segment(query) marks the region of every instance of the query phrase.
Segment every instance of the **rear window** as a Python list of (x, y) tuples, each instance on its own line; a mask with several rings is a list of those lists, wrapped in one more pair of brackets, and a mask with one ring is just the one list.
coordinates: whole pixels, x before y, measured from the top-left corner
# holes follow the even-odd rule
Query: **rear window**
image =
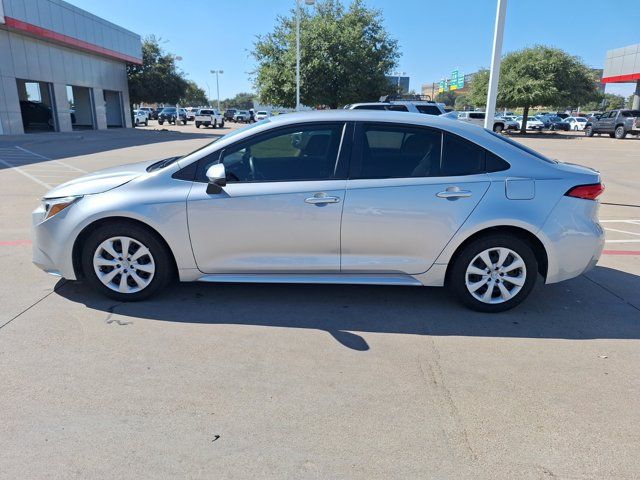
[(203, 109), (199, 111), (198, 114), (203, 115), (212, 115), (214, 114), (213, 110), (207, 110)]
[(492, 131), (487, 129), (486, 131), (495, 137), (519, 149), (528, 153), (545, 162), (553, 164), (557, 164), (558, 162), (554, 160), (550, 159), (538, 152), (522, 144), (511, 139), (504, 135), (495, 133)]
[(441, 113), (440, 109), (438, 107), (429, 105), (416, 105), (417, 110), (421, 113), (425, 114), (436, 115), (440, 115)]

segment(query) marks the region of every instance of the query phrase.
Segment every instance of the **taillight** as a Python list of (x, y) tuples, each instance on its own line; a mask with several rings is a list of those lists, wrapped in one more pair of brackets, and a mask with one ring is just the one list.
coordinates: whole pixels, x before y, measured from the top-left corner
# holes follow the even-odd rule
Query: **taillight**
[(585, 199), (590, 200), (594, 200), (601, 194), (602, 194), (605, 188), (601, 182), (597, 184), (582, 185), (571, 188), (565, 195), (571, 197)]

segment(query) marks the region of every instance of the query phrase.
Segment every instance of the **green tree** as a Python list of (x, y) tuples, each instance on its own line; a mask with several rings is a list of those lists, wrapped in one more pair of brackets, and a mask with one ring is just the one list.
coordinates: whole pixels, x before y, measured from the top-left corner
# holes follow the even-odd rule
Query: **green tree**
[[(303, 9), (301, 17), (301, 103), (308, 105), (327, 105), (334, 109), (347, 103), (376, 99), (382, 95), (392, 93), (394, 89), (385, 77), (396, 65), (399, 54), (397, 41), (391, 38), (383, 27), (381, 11), (365, 7), (363, 0), (354, 0), (346, 9), (340, 0), (319, 0), (312, 14)], [(254, 45), (253, 55), (257, 63), (254, 80), (261, 102), (294, 108), (296, 87), (295, 78), (296, 51), (295, 44), (295, 11), (286, 17), (278, 16), (276, 28), (272, 33), (258, 37)]]
[(462, 111), (471, 109), (473, 106), (468, 96), (464, 94), (460, 94), (456, 96), (456, 97), (454, 105), (455, 110), (459, 110)]
[[(592, 71), (578, 57), (572, 56), (559, 49), (543, 46), (536, 46), (507, 54), (502, 61), (497, 102), (497, 107), (523, 107), (522, 133), (526, 132), (526, 122), (530, 108), (537, 106), (568, 105), (580, 105), (597, 98), (596, 80)], [(471, 85), (470, 100), (477, 106), (485, 106), (489, 74), (487, 70), (481, 70), (474, 78)]]
[(449, 107), (454, 107), (457, 95), (454, 91), (445, 91), (437, 94), (434, 99), (436, 102), (443, 103)]
[(596, 98), (592, 101), (585, 104), (581, 106), (583, 110), (589, 111), (590, 110), (594, 111), (597, 110), (608, 110), (615, 109), (624, 108), (625, 102), (625, 97), (616, 94), (606, 93), (598, 93)]
[(236, 108), (246, 110), (253, 108), (253, 103), (255, 99), (255, 95), (252, 93), (243, 92), (238, 94), (234, 97), (230, 98), (221, 101), (221, 108), (225, 109), (232, 108)]
[(185, 93), (178, 102), (182, 105), (189, 106), (205, 106), (210, 103), (206, 95), (205, 91), (201, 88), (193, 81), (189, 80), (187, 83), (187, 87)]
[(187, 89), (187, 82), (176, 68), (175, 57), (171, 54), (165, 52), (161, 47), (158, 39), (152, 35), (143, 40), (142, 48), (143, 60), (142, 65), (135, 65), (131, 64), (127, 66), (130, 99), (131, 103), (152, 103), (156, 102), (173, 104), (178, 102), (180, 98), (184, 96)]

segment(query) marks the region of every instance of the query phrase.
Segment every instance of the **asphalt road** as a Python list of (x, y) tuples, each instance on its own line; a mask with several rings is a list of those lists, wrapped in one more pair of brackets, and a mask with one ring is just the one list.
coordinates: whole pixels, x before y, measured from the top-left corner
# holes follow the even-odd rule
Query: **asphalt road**
[(145, 129), (0, 138), (0, 181), (3, 212), (0, 218), (0, 267), (4, 280), (0, 287), (0, 479), (81, 478), (233, 478), (463, 479), (496, 478), (639, 478), (640, 438), (640, 140), (558, 135), (518, 139), (552, 157), (601, 169), (606, 186), (601, 213), (607, 233), (606, 251), (594, 271), (574, 280), (550, 286), (538, 285), (529, 299), (516, 310), (495, 316), (466, 311), (441, 289), (399, 287), (177, 284), (156, 300), (134, 304), (113, 303), (90, 292), (81, 284), (50, 278), (31, 264), (30, 214), (47, 188), (89, 171), (133, 161), (177, 155), (199, 147), (224, 131), (196, 129), (190, 125), (159, 132), (153, 125)]

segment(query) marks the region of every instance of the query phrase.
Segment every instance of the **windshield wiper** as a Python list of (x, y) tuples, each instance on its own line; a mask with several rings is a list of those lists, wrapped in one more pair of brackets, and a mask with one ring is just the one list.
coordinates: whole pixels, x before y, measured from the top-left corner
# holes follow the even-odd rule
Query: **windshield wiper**
[(155, 171), (170, 165), (181, 158), (183, 158), (180, 156), (175, 156), (177, 157), (172, 157), (156, 162), (151, 165), (147, 167), (146, 171), (149, 172)]

